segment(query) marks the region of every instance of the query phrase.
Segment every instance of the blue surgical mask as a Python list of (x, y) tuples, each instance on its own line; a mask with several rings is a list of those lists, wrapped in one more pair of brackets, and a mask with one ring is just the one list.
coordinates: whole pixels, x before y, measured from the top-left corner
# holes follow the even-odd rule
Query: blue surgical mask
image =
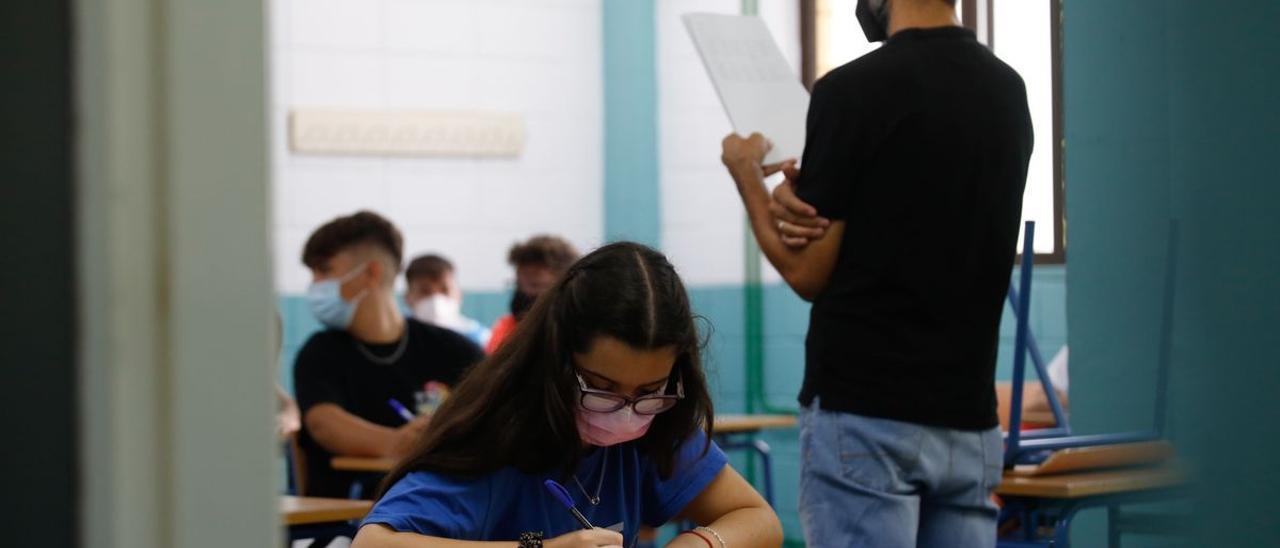
[(307, 297), (314, 316), (327, 327), (345, 330), (351, 325), (359, 302), (365, 295), (368, 290), (362, 291), (349, 301), (343, 299), (341, 293), (342, 284), (352, 279), (363, 271), (367, 265), (367, 262), (340, 277), (325, 280), (315, 281), (309, 286)]

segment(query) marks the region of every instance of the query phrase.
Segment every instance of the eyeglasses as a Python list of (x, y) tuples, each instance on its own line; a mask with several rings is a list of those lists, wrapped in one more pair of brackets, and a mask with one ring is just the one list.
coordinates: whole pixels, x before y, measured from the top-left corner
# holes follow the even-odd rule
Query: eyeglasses
[(580, 373), (575, 372), (580, 388), (580, 404), (583, 408), (593, 412), (606, 413), (615, 412), (629, 405), (637, 415), (655, 415), (670, 410), (684, 397), (682, 381), (677, 376), (676, 383), (676, 394), (651, 394), (633, 398), (612, 392), (590, 388)]

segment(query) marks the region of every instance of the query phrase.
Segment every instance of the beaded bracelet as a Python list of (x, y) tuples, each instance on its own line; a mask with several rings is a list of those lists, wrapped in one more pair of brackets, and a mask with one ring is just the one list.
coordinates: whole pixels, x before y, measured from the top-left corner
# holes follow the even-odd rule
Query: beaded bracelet
[(680, 534), (689, 534), (695, 536), (699, 538), (705, 542), (708, 548), (714, 548), (714, 546), (709, 538), (695, 530), (686, 530)]
[(520, 534), (519, 541), (519, 548), (543, 548), (543, 533), (539, 531), (537, 532), (525, 532)]
[(695, 528), (695, 530), (700, 531), (704, 531), (714, 536), (720, 544), (721, 548), (727, 548), (727, 545), (722, 537), (715, 530), (705, 526), (700, 526)]

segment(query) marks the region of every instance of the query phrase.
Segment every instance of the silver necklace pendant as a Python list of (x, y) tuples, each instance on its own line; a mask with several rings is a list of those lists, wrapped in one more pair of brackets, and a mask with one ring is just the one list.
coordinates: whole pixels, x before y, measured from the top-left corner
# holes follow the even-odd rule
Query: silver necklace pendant
[(607, 467), (608, 447), (600, 449), (605, 452), (602, 457), (602, 462), (600, 472), (600, 476), (596, 488), (594, 496), (587, 492), (585, 488), (574, 473), (573, 480), (589, 503), (593, 506), (597, 506), (600, 502), (600, 496)]

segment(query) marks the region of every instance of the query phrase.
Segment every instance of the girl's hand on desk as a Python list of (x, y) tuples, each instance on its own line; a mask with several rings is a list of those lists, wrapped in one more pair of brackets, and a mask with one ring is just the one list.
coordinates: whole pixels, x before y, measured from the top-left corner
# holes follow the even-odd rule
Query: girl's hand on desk
[(598, 528), (590, 530), (579, 530), (543, 542), (544, 548), (597, 548), (601, 547), (612, 548), (621, 548), (624, 538), (619, 532)]

